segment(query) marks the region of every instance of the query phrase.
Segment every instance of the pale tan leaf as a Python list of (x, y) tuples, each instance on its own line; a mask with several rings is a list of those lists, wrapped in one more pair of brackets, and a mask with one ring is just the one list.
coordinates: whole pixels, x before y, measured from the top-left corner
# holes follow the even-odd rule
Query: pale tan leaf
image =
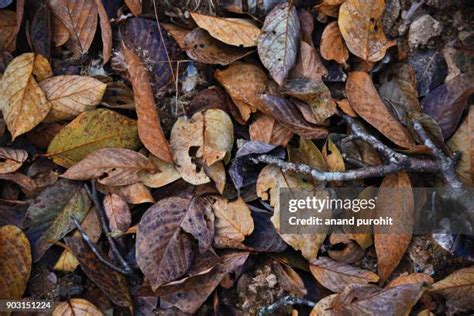
[(413, 274), (404, 273), (393, 280), (386, 286), (388, 287), (392, 287), (401, 285), (406, 284), (413, 284), (420, 283), (428, 285), (430, 285), (434, 283), (434, 281), (432, 277), (424, 273), (411, 273)]
[(224, 164), (222, 161), (218, 161), (210, 166), (204, 165), (204, 169), (206, 174), (214, 183), (216, 188), (219, 192), (219, 193), (223, 194), (225, 188), (226, 182), (226, 172)]
[(444, 279), (433, 284), (430, 290), (430, 294), (437, 294), (445, 297), (448, 302), (459, 308), (474, 310), (474, 267), (468, 267), (455, 271)]
[(107, 85), (92, 77), (73, 75), (63, 75), (47, 79), (40, 82), (41, 88), (52, 105), (51, 110), (46, 118), (47, 121), (57, 121), (70, 119), (74, 118), (81, 113), (86, 111), (93, 110), (99, 104), (106, 89)]
[(181, 178), (181, 176), (173, 164), (167, 163), (156, 157), (152, 155), (149, 155), (148, 158), (153, 164), (155, 167), (155, 172), (148, 171), (144, 171), (139, 173), (140, 181), (148, 187), (153, 188), (158, 188), (164, 186), (177, 180)]
[(55, 307), (52, 313), (53, 316), (103, 316), (102, 312), (94, 305), (90, 302), (84, 299), (78, 298), (74, 298), (64, 302), (59, 302)]
[(115, 193), (121, 196), (127, 203), (131, 204), (154, 203), (155, 201), (150, 191), (146, 186), (141, 183), (136, 183), (131, 185), (115, 187), (101, 185), (99, 182), (98, 186), (98, 190), (104, 193)]
[(22, 166), (23, 162), (27, 159), (28, 155), (27, 151), (22, 150), (18, 150), (9, 148), (4, 148), (0, 147), (0, 174), (11, 173), (16, 171)]
[(310, 314), (310, 316), (327, 316), (332, 315), (330, 311), (332, 304), (333, 300), (339, 295), (337, 294), (333, 294), (323, 298), (315, 305)]
[(62, 253), (54, 266), (54, 270), (64, 272), (74, 272), (79, 265), (79, 262), (69, 250), (65, 249)]
[(324, 30), (322, 35), (320, 48), (322, 57), (327, 60), (334, 60), (340, 64), (345, 64), (349, 57), (349, 53), (345, 43), (343, 39), (336, 20), (327, 25)]
[(195, 12), (191, 12), (191, 16), (199, 27), (208, 31), (211, 36), (227, 44), (242, 47), (249, 47), (256, 46), (258, 38), (261, 32), (259, 28), (255, 25), (254, 20), (237, 18), (224, 18), (200, 14)]
[(256, 118), (250, 125), (249, 130), (250, 138), (254, 141), (258, 141), (274, 145), (286, 146), (291, 139), (293, 135), (291, 129), (287, 128), (282, 125), (272, 117), (262, 113), (258, 113)]

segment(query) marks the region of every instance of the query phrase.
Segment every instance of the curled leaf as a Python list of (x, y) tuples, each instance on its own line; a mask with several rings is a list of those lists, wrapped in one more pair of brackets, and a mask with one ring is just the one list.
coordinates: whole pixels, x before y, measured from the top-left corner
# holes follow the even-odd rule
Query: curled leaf
[(349, 53), (345, 43), (338, 25), (336, 21), (335, 21), (328, 24), (325, 28), (322, 35), (320, 48), (322, 57), (327, 60), (335, 60), (338, 64), (343, 64), (347, 61), (349, 57)]
[(0, 148), (0, 174), (11, 173), (16, 171), (22, 166), (23, 162), (27, 159), (28, 155), (27, 151), (21, 150), (17, 150), (9, 148)]

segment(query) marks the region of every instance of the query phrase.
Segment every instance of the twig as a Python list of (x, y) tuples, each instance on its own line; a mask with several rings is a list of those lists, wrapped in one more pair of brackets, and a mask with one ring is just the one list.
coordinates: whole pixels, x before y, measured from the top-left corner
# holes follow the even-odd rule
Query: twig
[(123, 268), (124, 274), (131, 275), (133, 271), (129, 264), (122, 256), (114, 239), (112, 238), (111, 233), (106, 217), (105, 211), (103, 205), (99, 199), (97, 190), (96, 189), (94, 181), (91, 181), (91, 189), (85, 184), (85, 188), (88, 194), (93, 202), (98, 213), (102, 228), (110, 245), (112, 252), (114, 256), (120, 263)]
[(99, 260), (100, 261), (112, 269), (123, 274), (127, 275), (131, 274), (129, 272), (116, 266), (105, 258), (104, 258), (100, 252), (96, 247), (87, 234), (82, 228), (78, 220), (73, 216), (71, 216), (71, 218), (76, 227), (80, 233), (82, 237), (82, 238), (88, 245), (93, 252)]
[(290, 305), (302, 305), (306, 306), (311, 307), (311, 308), (315, 306), (315, 303), (311, 301), (302, 298), (291, 296), (284, 296), (275, 301), (274, 303), (268, 306), (263, 307), (258, 310), (257, 316), (273, 315), (275, 311), (283, 307)]

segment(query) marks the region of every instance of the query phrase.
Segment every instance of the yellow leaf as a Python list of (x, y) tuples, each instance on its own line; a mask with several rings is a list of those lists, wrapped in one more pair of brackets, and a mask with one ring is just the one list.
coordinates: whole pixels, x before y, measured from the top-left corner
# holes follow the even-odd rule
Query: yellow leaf
[(328, 170), (333, 172), (338, 171), (343, 171), (345, 170), (345, 166), (343, 158), (339, 150), (335, 144), (332, 141), (330, 137), (329, 136), (323, 148), (322, 153), (323, 156), (327, 166)]
[(251, 212), (244, 200), (240, 198), (235, 201), (231, 202), (224, 198), (219, 197), (213, 205), (213, 210), (216, 217), (215, 226), (216, 231), (214, 237), (215, 243), (221, 246), (225, 246), (229, 244), (229, 242), (234, 243), (239, 243), (244, 241), (245, 237), (251, 234), (254, 229), (254, 224)]
[(77, 298), (73, 298), (65, 302), (59, 302), (55, 307), (52, 314), (54, 316), (103, 316), (102, 312), (94, 305), (88, 301), (84, 299)]
[(75, 257), (68, 249), (64, 250), (56, 263), (54, 267), (54, 270), (58, 271), (67, 272), (73, 272), (78, 267), (79, 263), (77, 259)]

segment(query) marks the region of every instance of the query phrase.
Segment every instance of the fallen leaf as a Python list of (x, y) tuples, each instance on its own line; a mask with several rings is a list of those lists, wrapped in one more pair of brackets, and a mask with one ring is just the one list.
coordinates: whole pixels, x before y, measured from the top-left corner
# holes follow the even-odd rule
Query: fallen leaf
[(191, 12), (191, 16), (199, 27), (209, 32), (211, 36), (227, 44), (242, 47), (248, 47), (257, 46), (257, 41), (261, 32), (259, 27), (257, 27), (253, 21), (254, 20), (237, 18), (224, 18), (200, 14), (195, 12)]
[(282, 288), (290, 293), (300, 296), (305, 296), (308, 292), (306, 289), (303, 281), (299, 274), (289, 265), (275, 261), (272, 264), (273, 270), (277, 276), (278, 282), (282, 287)]
[[(81, 226), (83, 230), (88, 236), (93, 243), (97, 243), (102, 235), (102, 228), (96, 207), (91, 207), (91, 208), (82, 222)], [(82, 238), (82, 236), (79, 230), (75, 229), (73, 232), (72, 236)]]
[(193, 115), (191, 119), (187, 120), (183, 117), (178, 118), (171, 132), (170, 142), (177, 169), (185, 181), (195, 185), (206, 183), (210, 181), (203, 169), (199, 164), (205, 164), (209, 166), (218, 161), (222, 160), (228, 156), (233, 146), (233, 126), (230, 118), (224, 111), (216, 109), (210, 109), (203, 113), (198, 112)]
[(56, 304), (52, 313), (53, 316), (72, 316), (76, 315), (87, 316), (103, 316), (102, 312), (93, 304), (85, 299), (77, 298), (72, 298), (65, 302), (60, 302)]
[(102, 148), (88, 155), (82, 160), (69, 168), (61, 177), (73, 180), (86, 180), (97, 179), (98, 182), (105, 185), (118, 186), (130, 185), (139, 182), (140, 179), (138, 173), (143, 170), (154, 170), (154, 165), (143, 155), (135, 151), (123, 148)]
[(413, 192), (412, 192), (410, 179), (407, 173), (401, 172), (393, 175), (386, 176), (381, 184), (376, 203), (376, 216), (382, 218), (389, 216), (393, 218), (394, 226), (374, 226), (375, 237), (374, 235), (376, 254), (377, 252), (378, 273), (382, 281), (387, 279), (400, 262), (411, 240), (414, 221), (414, 215), (415, 209)]
[(196, 61), (208, 64), (228, 65), (252, 53), (252, 50), (242, 48), (238, 48), (222, 43), (210, 36), (208, 32), (200, 28), (196, 28), (185, 36), (183, 46), (184, 44), (184, 49), (190, 58)]
[(324, 146), (322, 151), (322, 155), (326, 163), (326, 165), (329, 171), (337, 172), (338, 171), (344, 171), (345, 169), (345, 165), (344, 160), (339, 150), (335, 144), (332, 141), (330, 137), (329, 136)]
[(106, 90), (102, 99), (101, 104), (113, 109), (115, 108), (120, 109), (135, 110), (135, 104), (133, 91), (126, 84), (122, 82), (108, 82)]
[(365, 284), (378, 282), (379, 276), (373, 272), (352, 266), (348, 264), (332, 260), (326, 257), (321, 257), (318, 259), (312, 260), (309, 267), (311, 272), (318, 282), (331, 291), (338, 293), (344, 290), (345, 287), (351, 284)]
[(474, 93), (474, 75), (470, 74), (461, 74), (440, 86), (428, 94), (421, 102), (423, 112), (435, 119), (441, 128), (445, 139), (451, 136), (454, 132), (461, 119), (463, 113), (467, 106), (467, 102), (472, 93)]
[(90, 248), (90, 247), (85, 244), (81, 238), (73, 237), (67, 237), (64, 239), (66, 244), (71, 250), (73, 254), (78, 260), (82, 269), (88, 278), (98, 286), (107, 297), (117, 306), (132, 308), (132, 302), (128, 286), (127, 280), (123, 275), (101, 262)]
[(33, 18), (31, 22), (30, 30), (30, 34), (32, 47), (34, 52), (43, 56), (49, 59), (51, 55), (51, 43), (52, 39), (51, 24), (51, 15), (49, 7), (45, 3), (41, 3), (40, 7), (38, 9), (35, 13)]
[(107, 12), (101, 0), (94, 0), (97, 7), (98, 12), (101, 31), (101, 36), (103, 48), (102, 55), (104, 65), (106, 63), (107, 63), (112, 55), (112, 51), (113, 39), (112, 30)]
[(145, 147), (154, 155), (164, 161), (169, 163), (173, 162), (170, 146), (165, 136), (161, 127), (160, 120), (154, 99), (154, 95), (146, 69), (141, 62), (139, 57), (123, 45), (122, 48), (128, 67), (128, 71), (130, 75), (130, 79), (132, 83), (138, 120), (137, 124), (139, 136)]
[(146, 186), (141, 183), (136, 183), (131, 185), (125, 186), (116, 187), (108, 186), (104, 186), (99, 183), (98, 188), (101, 192), (108, 193), (115, 193), (121, 196), (127, 203), (131, 204), (154, 203), (155, 201), (150, 191)]
[(138, 227), (136, 247), (136, 256), (138, 265), (150, 284), (153, 290), (184, 275), (191, 265), (195, 256), (193, 249), (195, 242), (191, 236), (197, 237), (201, 240), (205, 240), (208, 248), (212, 242), (214, 231), (207, 224), (205, 217), (206, 210), (211, 208), (199, 197), (181, 197), (175, 196), (162, 199), (147, 210), (142, 217)]
[(433, 278), (428, 275), (424, 273), (416, 273), (408, 274), (406, 273), (399, 276), (390, 282), (386, 287), (393, 287), (405, 284), (415, 284), (419, 283), (429, 285), (433, 284), (434, 282)]
[(329, 60), (334, 60), (340, 64), (345, 64), (349, 57), (349, 53), (346, 45), (342, 37), (337, 21), (335, 21), (328, 24), (325, 28), (322, 35), (320, 47), (321, 55), (324, 59)]
[(161, 26), (171, 35), (178, 45), (182, 50), (185, 50), (185, 44), (184, 40), (186, 36), (191, 30), (181, 27), (171, 23), (161, 23)]
[(59, 47), (63, 45), (69, 40), (70, 36), (68, 29), (67, 29), (57, 16), (53, 15), (52, 15), (51, 19), (52, 29), (52, 40), (53, 44), (57, 47)]
[(26, 53), (17, 57), (9, 63), (3, 75), (0, 85), (0, 109), (2, 110), (4, 119), (8, 129), (12, 135), (13, 140), (20, 135), (29, 131), (39, 124), (46, 116), (51, 109), (51, 105), (46, 98), (44, 93), (39, 86), (33, 75), (35, 71), (35, 54), (31, 53)]
[(347, 0), (323, 0), (320, 4), (315, 7), (317, 11), (327, 16), (336, 17), (337, 17), (339, 13), (339, 9), (342, 3), (343, 3)]
[(350, 104), (357, 114), (382, 133), (386, 137), (399, 146), (405, 148), (413, 148), (415, 144), (407, 129), (402, 126), (389, 112), (378, 94), (371, 79), (370, 75), (364, 72), (354, 71), (349, 76), (346, 85), (347, 96)]
[(457, 130), (449, 140), (447, 144), (452, 151), (460, 151), (462, 154), (456, 168), (459, 178), (468, 186), (474, 186), (474, 113), (474, 106), (470, 106), (466, 117)]
[(140, 146), (136, 125), (136, 121), (110, 110), (104, 109), (96, 109), (96, 110), (85, 112), (79, 115), (56, 135), (49, 145), (47, 152), (47, 156), (52, 158), (55, 163), (59, 165), (67, 168), (82, 160), (89, 154), (94, 152), (99, 149), (113, 147), (126, 148), (134, 150)]
[(344, 113), (345, 114), (352, 117), (358, 117), (357, 113), (353, 110), (348, 100), (346, 99), (342, 99), (344, 100), (340, 100), (336, 101), (337, 105)]
[(461, 309), (470, 310), (474, 308), (474, 267), (469, 267), (460, 269), (447, 276), (446, 278), (433, 284), (429, 291), (430, 294), (435, 294), (443, 296), (451, 304)]
[(339, 295), (337, 294), (333, 294), (328, 296), (327, 296), (318, 301), (317, 303), (312, 310), (310, 314), (310, 316), (326, 316), (331, 315), (331, 311), (330, 311), (332, 304), (333, 300)]
[(226, 184), (226, 172), (225, 167), (222, 161), (220, 161), (215, 163), (210, 166), (204, 165), (204, 170), (207, 176), (214, 182), (215, 186), (219, 193), (223, 194)]
[(182, 177), (173, 164), (168, 163), (161, 160), (152, 155), (149, 155), (148, 158), (153, 164), (156, 167), (154, 172), (144, 170), (139, 173), (140, 181), (148, 187), (153, 188), (157, 188), (162, 187), (177, 180)]
[(132, 217), (130, 210), (127, 203), (118, 195), (113, 193), (105, 196), (103, 201), (105, 212), (107, 216), (110, 229), (113, 231), (117, 231), (126, 232), (131, 225)]
[(16, 172), (12, 173), (4, 174), (0, 173), (0, 180), (4, 180), (11, 181), (15, 183), (21, 187), (26, 193), (27, 195), (31, 196), (37, 188), (37, 186), (34, 180), (23, 174), (18, 172)]
[(215, 230), (214, 243), (219, 247), (226, 248), (226, 247), (230, 248), (234, 245), (244, 241), (245, 237), (251, 234), (254, 229), (254, 225), (250, 210), (243, 199), (241, 197), (235, 201), (231, 202), (224, 198), (218, 197), (212, 207), (216, 218), (215, 221)]
[(250, 139), (253, 141), (257, 141), (261, 142), (275, 145), (286, 146), (293, 136), (293, 132), (289, 128), (285, 127), (278, 122), (272, 117), (262, 113), (258, 113), (256, 118), (250, 125), (249, 129)]
[(125, 0), (125, 3), (128, 8), (129, 8), (133, 15), (137, 16), (141, 15), (142, 9), (142, 0)]
[(4, 148), (0, 147), (0, 174), (11, 173), (17, 171), (21, 167), (28, 157), (28, 153), (23, 150), (19, 150), (8, 148)]
[(80, 184), (67, 180), (59, 180), (55, 185), (45, 189), (39, 195), (27, 209), (26, 218), (27, 233), (32, 243), (33, 257), (35, 262), (39, 260), (43, 254), (47, 251), (54, 241), (60, 240), (76, 227), (71, 218), (73, 216), (81, 223), (90, 209), (91, 203), (90, 199), (86, 191)]
[(309, 165), (313, 168), (323, 171), (327, 169), (325, 160), (321, 152), (311, 140), (300, 138), (299, 141), (299, 146), (297, 147), (288, 146), (288, 157), (289, 161), (296, 163), (300, 163)]
[(413, 68), (416, 74), (416, 80), (418, 95), (422, 97), (426, 96), (431, 91), (441, 84), (442, 84), (448, 73), (448, 66), (442, 54), (434, 50), (430, 50), (426, 51), (418, 51), (413, 55), (409, 56), (407, 61)]
[(216, 70), (215, 75), (216, 79), (221, 83), (236, 105), (244, 121), (247, 121), (252, 113), (265, 108), (259, 96), (267, 90), (266, 80), (267, 82), (267, 76), (263, 70), (256, 65), (238, 62), (234, 63), (224, 70)]
[(72, 2), (64, 0), (46, 0), (49, 6), (57, 18), (58, 18), (68, 31), (70, 35), (69, 41), (71, 50), (78, 56), (87, 53), (91, 45), (95, 35), (97, 27), (98, 13), (95, 0), (79, 0)]
[(20, 300), (25, 292), (30, 275), (32, 266), (32, 261), (30, 245), (28, 239), (22, 231), (22, 230), (15, 226), (11, 225), (8, 225), (0, 227), (0, 255), (2, 259), (0, 262), (0, 299), (5, 300)]
[(387, 49), (392, 45), (387, 39), (383, 31), (381, 19), (384, 10), (385, 0), (347, 0), (341, 6), (339, 12), (338, 24), (341, 33), (349, 50), (355, 55), (367, 61), (374, 62), (381, 60), (385, 55)]
[(79, 261), (76, 258), (69, 250), (65, 249), (61, 254), (59, 258), (54, 266), (54, 270), (64, 272), (74, 272), (79, 265)]
[(54, 77), (41, 81), (39, 84), (52, 106), (51, 110), (46, 118), (47, 121), (55, 121), (66, 120), (74, 118), (82, 112), (93, 110), (100, 102), (107, 86), (98, 80), (91, 77), (72, 75), (63, 75)]
[(298, 56), (295, 64), (290, 73), (289, 77), (294, 78), (300, 78), (304, 77), (319, 81), (329, 73), (323, 64), (314, 46), (309, 44), (304, 41), (300, 41)]
[(0, 10), (0, 51), (7, 51), (12, 52), (15, 50), (16, 42), (16, 25), (17, 27), (16, 18), (16, 14), (14, 11), (6, 10)]
[(298, 16), (296, 9), (292, 4), (287, 3), (283, 3), (274, 7), (266, 17), (258, 43), (258, 53), (261, 60), (264, 65), (278, 84), (282, 84), (291, 69), (295, 65), (298, 51), (300, 31), (300, 26)]

